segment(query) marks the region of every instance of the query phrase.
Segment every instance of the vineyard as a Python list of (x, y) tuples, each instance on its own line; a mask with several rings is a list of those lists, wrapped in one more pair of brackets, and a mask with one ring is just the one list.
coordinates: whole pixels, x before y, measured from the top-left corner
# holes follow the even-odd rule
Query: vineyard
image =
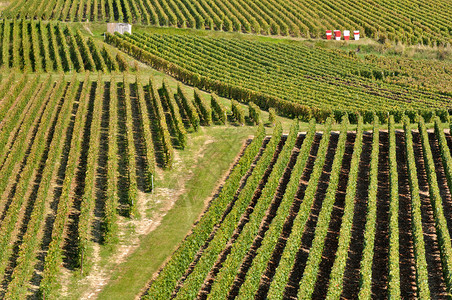
[(417, 60), (400, 57), (396, 59), (392, 58), (380, 57), (370, 55), (366, 57), (366, 61), (377, 65), (381, 68), (390, 68), (395, 72), (403, 74), (405, 76), (395, 76), (391, 77), (391, 82), (404, 86), (409, 85), (433, 91), (437, 91), (441, 93), (449, 94), (452, 92), (452, 88), (449, 83), (452, 79), (452, 66), (449, 61), (429, 60)]
[(408, 118), (404, 119), (404, 130), (395, 130), (392, 116), (386, 130), (380, 130), (377, 117), (372, 132), (364, 131), (361, 118), (356, 131), (348, 131), (349, 121), (344, 116), (339, 133), (331, 131), (331, 119), (328, 119), (323, 133), (318, 133), (313, 122), (306, 133), (299, 134), (298, 124), (294, 123), (288, 135), (281, 135), (281, 124), (276, 124), (274, 135), (266, 138), (261, 127), (220, 191), (200, 220), (153, 281), (144, 295), (144, 299), (215, 299), (224, 298), (252, 299), (325, 298), (329, 299), (382, 297), (395, 298), (443, 298), (451, 292), (451, 264), (450, 213), (452, 206), (450, 195), (452, 180), (451, 135), (443, 130), (439, 118), (435, 119), (435, 131), (427, 130), (423, 118), (419, 119), (415, 130), (410, 128)]
[[(117, 240), (117, 216), (136, 216), (140, 214), (136, 207), (138, 194), (152, 191), (156, 165), (160, 168), (171, 168), (175, 149), (184, 149), (187, 139), (187, 131), (192, 132), (199, 129), (199, 124), (207, 125), (207, 115), (201, 106), (210, 114), (210, 123), (220, 121), (216, 114), (212, 114), (211, 103), (196, 90), (196, 96), (188, 94), (181, 86), (174, 92), (165, 80), (162, 86), (157, 86), (151, 77), (144, 81), (101, 77), (95, 80), (88, 71), (82, 80), (75, 75), (68, 80), (61, 76), (10, 75), (2, 78), (0, 85), (0, 148), (1, 194), (0, 245), (1, 297), (18, 299), (23, 298), (32, 283), (33, 293), (48, 297), (56, 292), (60, 264), (70, 269), (86, 269), (90, 266), (92, 242), (110, 244)], [(224, 109), (220, 102), (217, 107)]]
[[(418, 299), (446, 299), (452, 296), (452, 27), (451, 1), (340, 1), (260, 0), (13, 0), (0, 3), (0, 299)], [(326, 41), (326, 30), (359, 30), (362, 40)]]
[(73, 0), (69, 1), (59, 0), (46, 1), (42, 0), (19, 0), (11, 3), (2, 13), (8, 18), (25, 18), (67, 21), (116, 21), (158, 26), (173, 26), (177, 27), (244, 32), (248, 33), (308, 37), (323, 37), (326, 29), (359, 30), (364, 36), (382, 40), (389, 40), (406, 44), (418, 44), (433, 45), (450, 43), (452, 35), (452, 24), (448, 12), (452, 7), (449, 2), (436, 0), (424, 1), (384, 1), (376, 3), (365, 1), (342, 1), (327, 3), (323, 2), (294, 0), (290, 1), (273, 0), (257, 1), (248, 0), (244, 1), (230, 0), (225, 1), (213, 0), (161, 0), (157, 1), (143, 0), (136, 1), (128, 0)]
[(263, 109), (274, 107), (283, 115), (296, 115), (309, 119), (312, 115), (321, 120), (334, 111), (361, 112), (362, 116), (369, 112), (378, 111), (383, 113), (402, 111), (421, 111), (427, 109), (441, 109), (450, 107), (452, 98), (448, 94), (420, 89), (413, 84), (400, 85), (391, 83), (393, 78), (404, 77), (404, 73), (381, 67), (368, 61), (362, 61), (341, 51), (314, 49), (298, 44), (279, 44), (232, 39), (190, 36), (146, 34), (135, 33), (134, 35), (107, 35), (107, 41), (140, 60), (177, 78), (177, 79), (205, 90), (213, 91), (222, 96), (240, 100), (244, 102), (253, 101)]
[(13, 69), (18, 71), (29, 72), (64, 72), (75, 71), (79, 72), (90, 71), (100, 71), (104, 72), (115, 71), (126, 71), (123, 59), (120, 55), (113, 56), (109, 49), (103, 47), (101, 50), (93, 38), (85, 38), (78, 28), (74, 31), (71, 27), (57, 23), (47, 23), (23, 20), (19, 21), (13, 21), (3, 20), (0, 25), (0, 31), (2, 35), (1, 52), (1, 62), (0, 67)]

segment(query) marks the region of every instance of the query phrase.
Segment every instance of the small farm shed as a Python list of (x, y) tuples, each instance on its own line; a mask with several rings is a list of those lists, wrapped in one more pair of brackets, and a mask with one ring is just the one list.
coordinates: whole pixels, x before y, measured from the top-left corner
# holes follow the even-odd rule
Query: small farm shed
[(107, 32), (113, 34), (116, 32), (123, 34), (126, 32), (127, 32), (130, 34), (132, 34), (132, 25), (127, 23), (108, 23), (107, 26)]

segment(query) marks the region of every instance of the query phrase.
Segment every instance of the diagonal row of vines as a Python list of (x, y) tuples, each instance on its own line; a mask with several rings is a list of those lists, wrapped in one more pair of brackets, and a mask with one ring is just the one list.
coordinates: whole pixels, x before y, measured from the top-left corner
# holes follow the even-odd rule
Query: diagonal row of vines
[(415, 125), (405, 116), (403, 130), (395, 130), (394, 117), (390, 116), (388, 125), (381, 125), (375, 115), (372, 131), (363, 131), (363, 118), (359, 118), (357, 127), (352, 128), (346, 114), (338, 126), (339, 131), (332, 131), (332, 118), (328, 119), (320, 132), (316, 131), (315, 121), (311, 120), (308, 131), (299, 133), (299, 123), (293, 122), (288, 135), (281, 135), (280, 123), (276, 123), (273, 136), (264, 139), (259, 133), (242, 159), (243, 164), (234, 172), (199, 221), (162, 269), (142, 297), (149, 300), (163, 297), (169, 299), (231, 299), (350, 298), (370, 299), (374, 297), (402, 298), (442, 298), (451, 293), (452, 247), (450, 241), (452, 165), (451, 149), (452, 137), (438, 117), (434, 118), (435, 130), (427, 130), (424, 119), (417, 115)]
[(405, 73), (395, 68), (399, 63), (394, 58), (391, 63), (395, 67), (369, 59), (361, 59), (344, 51), (332, 50), (293, 43), (277, 43), (254, 40), (207, 37), (191, 35), (172, 35), (141, 33), (112, 35), (107, 33), (106, 41), (145, 63), (170, 75), (181, 81), (207, 91), (214, 92), (221, 96), (245, 102), (252, 101), (265, 110), (273, 106), (281, 114), (289, 116), (300, 116), (307, 120), (312, 116), (323, 122), (330, 114), (340, 115), (335, 120), (340, 121), (341, 112), (348, 110), (349, 114), (359, 112), (365, 117), (365, 122), (371, 120), (373, 110), (377, 112), (380, 118), (387, 118), (388, 111), (396, 116), (396, 122), (400, 122), (400, 113), (411, 111), (414, 116), (418, 111), (441, 110), (451, 107), (452, 97), (440, 87), (428, 89), (408, 81)]

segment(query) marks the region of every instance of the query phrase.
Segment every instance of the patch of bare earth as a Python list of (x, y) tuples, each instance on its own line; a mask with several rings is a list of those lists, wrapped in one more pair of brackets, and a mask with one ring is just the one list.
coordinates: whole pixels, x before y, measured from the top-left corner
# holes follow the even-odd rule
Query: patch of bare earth
[[(172, 208), (179, 197), (186, 192), (185, 184), (193, 177), (193, 173), (190, 169), (188, 172), (180, 172), (175, 179), (177, 182), (177, 189), (172, 189), (164, 187), (156, 187), (152, 194), (145, 193), (140, 191), (138, 195), (137, 207), (141, 217), (134, 219), (125, 218), (120, 216), (118, 221), (119, 231), (118, 235), (119, 239), (119, 243), (113, 254), (108, 260), (107, 267), (101, 266), (101, 246), (97, 243), (93, 243), (92, 264), (90, 274), (82, 279), (79, 284), (86, 287), (80, 299), (95, 299), (110, 279), (113, 272), (117, 266), (126, 261), (129, 256), (140, 246), (140, 240), (141, 236), (147, 235), (157, 228), (168, 211)], [(194, 157), (194, 166), (204, 155), (207, 145), (213, 143), (214, 139), (207, 139)], [(173, 169), (179, 170), (183, 167), (183, 163), (176, 150), (173, 165)], [(159, 207), (149, 217), (146, 213), (149, 207)], [(156, 175), (160, 178), (164, 177), (162, 169), (156, 169)]]
[(10, 2), (2, 2), (4, 1), (0, 2), (0, 11), (4, 10), (5, 9), (9, 6)]

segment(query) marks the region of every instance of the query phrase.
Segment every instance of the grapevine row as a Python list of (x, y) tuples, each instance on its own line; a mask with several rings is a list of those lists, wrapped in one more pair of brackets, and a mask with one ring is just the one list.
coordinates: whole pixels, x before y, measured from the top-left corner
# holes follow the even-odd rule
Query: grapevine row
[(423, 234), (421, 210), (421, 202), (419, 194), (419, 185), (417, 175), (411, 130), (409, 127), (409, 120), (405, 118), (404, 123), (406, 154), (407, 152), (407, 165), (409, 177), (409, 182), (412, 202), (411, 207), (414, 247), (414, 252), (416, 263), (416, 278), (418, 290), (418, 298), (430, 298), (430, 292), (428, 284), (428, 278), (425, 246)]
[(292, 155), (292, 151), (297, 140), (299, 128), (298, 123), (294, 123), (291, 127), (290, 131), (283, 148), (263, 190), (253, 211), (242, 231), (239, 237), (233, 244), (220, 272), (217, 275), (210, 292), (208, 298), (213, 299), (217, 299), (228, 293), (229, 287), (232, 284), (239, 269), (240, 265), (252, 244), (256, 235), (260, 232), (266, 232), (261, 228), (265, 227), (265, 220), (274, 206), (278, 207), (278, 202), (275, 193), (284, 193), (286, 187), (281, 179), (285, 177), (286, 173), (290, 174), (291, 170), (286, 168)]
[(293, 222), (291, 233), (287, 241), (280, 259), (279, 264), (276, 269), (268, 291), (267, 297), (274, 299), (282, 299), (285, 287), (289, 279), (289, 274), (293, 267), (295, 261), (295, 257), (300, 245), (305, 226), (308, 219), (311, 207), (314, 201), (318, 182), (322, 172), (330, 139), (331, 124), (332, 120), (328, 119), (319, 148), (316, 161), (315, 162), (312, 173), (309, 179), (308, 185), (304, 195), (303, 201), (299, 209), (299, 211)]
[[(407, 1), (397, 2), (387, 1), (375, 7), (363, 0), (353, 2), (342, 0), (334, 4), (330, 3), (297, 0), (289, 3), (278, 0), (269, 0), (260, 2), (231, 0), (223, 1), (210, 1), (198, 0), (194, 1), (176, 0), (153, 1), (145, 0), (134, 1), (126, 0), (84, 1), (76, 0), (67, 1), (55, 0), (48, 2), (41, 0), (27, 1), (22, 0), (11, 3), (2, 13), (8, 18), (25, 18), (67, 21), (116, 21), (149, 25), (231, 31), (239, 31), (248, 33), (299, 36), (307, 38), (316, 38), (323, 37), (326, 29), (337, 28), (341, 30), (348, 29), (359, 29), (363, 37), (369, 37), (382, 41), (388, 40), (410, 44), (436, 45), (450, 42), (451, 36), (450, 31), (451, 23), (446, 12), (451, 8), (450, 4), (435, 0), (431, 0), (427, 3), (418, 1), (414, 3)], [(422, 13), (428, 8), (428, 13)]]
[(44, 23), (40, 21), (20, 20), (11, 21), (6, 19), (0, 23), (0, 30), (3, 34), (2, 42), (0, 48), (2, 50), (0, 67), (8, 69), (12, 69), (26, 73), (31, 72), (59, 72), (82, 71), (86, 70), (107, 72), (110, 71), (118, 71), (118, 58), (108, 54), (108, 50), (103, 51), (104, 55), (93, 38), (85, 38), (78, 29), (74, 33), (70, 27), (57, 22)]
[(340, 115), (347, 111), (352, 119), (356, 119), (356, 114), (360, 113), (366, 122), (371, 122), (374, 110), (382, 122), (387, 122), (388, 113), (393, 114), (398, 122), (404, 113), (433, 115), (437, 112), (443, 115), (445, 107), (451, 106), (451, 96), (434, 89), (424, 89), (415, 84), (399, 84), (397, 80), (401, 75), (389, 66), (384, 68), (349, 55), (344, 52), (318, 48), (314, 50), (299, 44), (279, 44), (255, 41), (193, 36), (136, 34), (113, 35), (107, 34), (107, 42), (155, 68), (166, 72), (179, 80), (204, 90), (214, 92), (221, 96), (246, 102), (254, 102), (263, 110), (273, 107), (281, 114), (289, 116), (300, 116), (307, 120), (315, 116), (320, 122), (333, 115), (340, 121)]
[(172, 256), (170, 261), (167, 263), (157, 279), (153, 281), (145, 297), (151, 299), (155, 297), (170, 297), (173, 290), (176, 286), (177, 282), (191, 262), (196, 253), (202, 245), (216, 224), (220, 222), (223, 213), (239, 187), (242, 178), (246, 173), (250, 165), (254, 160), (259, 151), (266, 133), (262, 125), (256, 134), (256, 136), (251, 143), (246, 149), (231, 173), (228, 180), (223, 187), (221, 192), (203, 216), (193, 231), (185, 240)]

